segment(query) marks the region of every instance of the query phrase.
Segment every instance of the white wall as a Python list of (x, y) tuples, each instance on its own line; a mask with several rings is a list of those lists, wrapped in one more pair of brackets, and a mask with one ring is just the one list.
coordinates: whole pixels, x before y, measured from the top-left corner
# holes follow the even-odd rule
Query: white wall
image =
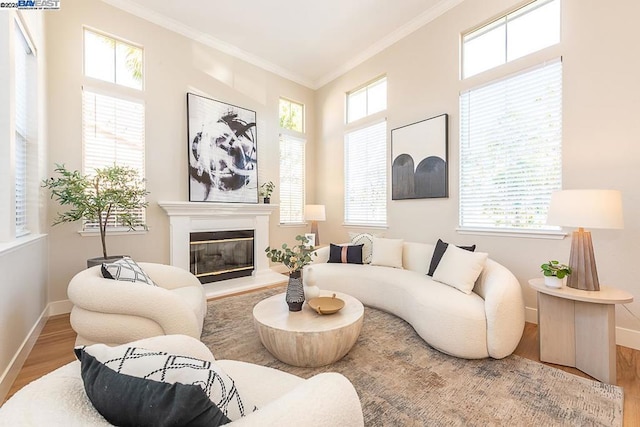
[[(277, 186), (271, 203), (278, 203), (278, 102), (280, 95), (306, 104), (308, 117), (315, 117), (313, 91), (108, 5), (98, 0), (65, 0), (61, 10), (47, 15), (47, 26), (49, 89), (48, 95), (50, 134), (49, 169), (53, 169), (54, 163), (65, 163), (68, 167), (80, 170), (82, 166), (81, 113), (82, 61), (82, 30), (85, 25), (143, 46), (145, 65), (146, 137), (146, 174), (150, 205), (147, 211), (147, 222), (151, 230), (145, 235), (108, 236), (108, 250), (110, 254), (128, 254), (139, 260), (168, 263), (169, 259), (169, 223), (165, 213), (155, 202), (165, 200), (188, 201), (188, 181), (186, 92), (193, 92), (256, 111), (258, 124), (258, 167), (260, 182), (271, 179)], [(50, 301), (65, 300), (68, 283), (72, 276), (85, 267), (86, 258), (101, 255), (98, 237), (82, 237), (77, 233), (81, 224), (65, 224), (50, 228)], [(305, 231), (303, 227), (282, 228), (277, 213), (271, 217), (270, 232), (273, 240), (293, 242), (295, 235)], [(310, 159), (307, 168), (310, 177), (307, 181), (307, 199), (312, 201), (314, 196), (313, 163)], [(59, 208), (53, 201), (49, 206), (50, 220)], [(316, 134), (312, 120), (307, 125), (308, 135)], [(313, 140), (308, 138), (309, 151), (313, 152)]]
[[(571, 239), (547, 240), (458, 234), (455, 230), (458, 224), (459, 113), (458, 98), (460, 91), (495, 77), (495, 72), (487, 72), (466, 83), (459, 80), (459, 38), (461, 33), (509, 10), (522, 2), (514, 0), (491, 0), (480, 2), (468, 0), (356, 68), (320, 89), (316, 94), (317, 116), (317, 202), (326, 204), (329, 226), (323, 229), (323, 239), (335, 242), (345, 241), (348, 231), (343, 225), (343, 181), (344, 93), (381, 74), (388, 75), (388, 131), (401, 126), (443, 113), (449, 113), (449, 199), (391, 201), (389, 195), (387, 236), (432, 243), (439, 238), (459, 244), (476, 243), (479, 250), (489, 252), (490, 256), (510, 268), (521, 282), (527, 307), (536, 308), (535, 293), (527, 286), (527, 279), (540, 276), (539, 265), (549, 259), (568, 260)], [(507, 66), (511, 70), (559, 55), (563, 57), (564, 76), (563, 125), (563, 188), (608, 188), (621, 190), (623, 195), (625, 230), (592, 230), (601, 283), (625, 289), (634, 295), (636, 301), (626, 306), (640, 317), (640, 288), (637, 284), (635, 265), (640, 254), (640, 156), (640, 57), (637, 53), (636, 21), (640, 13), (640, 3), (634, 0), (621, 0), (614, 2), (586, 2), (578, 0), (562, 0), (562, 41), (560, 45)], [(640, 349), (640, 322), (618, 306), (617, 311), (618, 343)]]
[[(14, 85), (14, 34), (16, 22), (20, 22), (34, 46), (38, 65), (36, 81), (31, 82), (37, 89), (37, 106), (30, 114), (37, 119), (36, 142), (28, 147), (28, 225), (31, 235), (15, 239), (11, 230), (0, 244), (0, 333), (0, 401), (4, 398), (46, 319), (48, 260), (48, 240), (46, 235), (40, 234), (46, 215), (42, 194), (39, 190), (39, 184), (45, 176), (42, 169), (46, 156), (46, 113), (44, 99), (46, 58), (44, 44), (44, 29), (43, 12), (27, 11), (1, 10), (0, 15), (0, 73), (2, 84), (0, 100), (0, 131), (2, 135), (3, 150), (13, 146), (13, 111), (14, 96), (8, 88)], [(12, 153), (2, 152), (2, 182), (13, 182), (13, 178), (6, 175), (12, 168)], [(3, 230), (12, 229), (14, 220), (13, 215), (1, 214), (0, 226)], [(8, 202), (14, 195), (10, 193), (1, 195), (1, 209), (5, 211), (14, 204)]]

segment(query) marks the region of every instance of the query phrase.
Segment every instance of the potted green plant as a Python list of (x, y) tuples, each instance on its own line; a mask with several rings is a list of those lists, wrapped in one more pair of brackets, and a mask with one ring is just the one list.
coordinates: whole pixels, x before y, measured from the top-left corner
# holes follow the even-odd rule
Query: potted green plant
[(313, 246), (307, 246), (308, 242), (308, 238), (303, 235), (297, 235), (295, 238), (298, 244), (290, 248), (286, 243), (282, 244), (281, 249), (277, 249), (268, 247), (265, 250), (268, 258), (273, 262), (281, 263), (286, 266), (289, 271), (289, 279), (285, 299), (289, 307), (289, 311), (300, 311), (305, 300), (301, 274), (303, 267), (311, 263), (314, 252)]
[(263, 183), (260, 187), (260, 194), (263, 198), (263, 200), (265, 204), (269, 204), (271, 195), (275, 187), (275, 184), (271, 181), (270, 181)]
[(118, 222), (126, 226), (131, 230), (138, 226), (146, 229), (146, 225), (141, 222), (135, 212), (148, 206), (145, 197), (149, 193), (144, 186), (144, 181), (140, 179), (137, 170), (129, 167), (116, 165), (95, 169), (95, 173), (91, 175), (83, 175), (78, 170), (70, 171), (62, 164), (56, 164), (54, 171), (59, 176), (43, 181), (43, 187), (51, 190), (51, 199), (56, 201), (62, 206), (70, 206), (70, 209), (57, 214), (52, 225), (77, 221), (82, 219), (98, 223), (99, 227), (102, 249), (102, 258), (94, 258), (87, 261), (87, 266), (97, 265), (109, 259), (106, 244), (107, 227), (110, 221), (117, 215)]
[(552, 260), (547, 263), (541, 264), (541, 270), (545, 278), (545, 285), (549, 287), (556, 288), (561, 288), (564, 280), (566, 276), (570, 275), (572, 271), (570, 267), (556, 260)]

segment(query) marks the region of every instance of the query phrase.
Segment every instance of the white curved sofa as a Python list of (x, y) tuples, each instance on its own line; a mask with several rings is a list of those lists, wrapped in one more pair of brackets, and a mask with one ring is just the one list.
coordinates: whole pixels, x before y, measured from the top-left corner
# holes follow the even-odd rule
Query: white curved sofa
[(122, 281), (103, 278), (100, 265), (78, 272), (71, 280), (67, 290), (69, 298), (74, 305), (70, 315), (71, 326), (78, 335), (76, 345), (99, 343), (114, 345), (123, 344), (136, 340), (160, 335), (181, 334), (200, 339), (206, 310), (206, 299), (202, 285), (196, 277), (188, 271), (174, 266), (161, 264), (140, 262), (138, 264), (158, 286), (151, 286), (146, 283)]
[(462, 358), (473, 359), (490, 357), (500, 359), (510, 355), (518, 345), (524, 329), (524, 306), (520, 284), (516, 278), (507, 268), (489, 258), (470, 295), (432, 279), (427, 273), (435, 245), (421, 243), (403, 242), (402, 257), (403, 269), (365, 264), (351, 264), (329, 263), (329, 246), (319, 249), (311, 265), (317, 286), (323, 289), (343, 292), (358, 298), (363, 304), (389, 312), (407, 321), (428, 344), (445, 353)]
[[(233, 379), (245, 398), (258, 406), (258, 410), (228, 425), (241, 426), (279, 426), (298, 425), (323, 427), (329, 425), (359, 427), (364, 425), (361, 405), (355, 389), (347, 378), (337, 373), (321, 373), (306, 380), (290, 374), (270, 368), (238, 361), (218, 360), (217, 364)], [(95, 409), (86, 395), (80, 373), (80, 362), (74, 361), (29, 384), (19, 391), (0, 408), (0, 426), (106, 426), (110, 425)], [(130, 344), (140, 347), (191, 356), (204, 360), (215, 361), (214, 357), (205, 345), (189, 337), (174, 335), (141, 340)]]

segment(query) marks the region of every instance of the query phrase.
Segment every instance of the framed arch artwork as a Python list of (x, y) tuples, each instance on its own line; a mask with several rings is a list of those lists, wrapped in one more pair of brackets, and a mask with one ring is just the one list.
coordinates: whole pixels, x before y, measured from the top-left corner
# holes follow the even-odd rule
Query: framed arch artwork
[(448, 198), (448, 114), (443, 114), (391, 130), (391, 146), (392, 200), (435, 198)]

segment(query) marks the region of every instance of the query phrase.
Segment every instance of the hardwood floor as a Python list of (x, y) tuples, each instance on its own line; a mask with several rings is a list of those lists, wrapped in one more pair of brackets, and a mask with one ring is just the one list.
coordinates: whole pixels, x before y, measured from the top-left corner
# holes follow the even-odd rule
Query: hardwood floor
[[(75, 334), (71, 328), (69, 321), (69, 315), (58, 315), (49, 319), (35, 345), (8, 394), (7, 399), (25, 385), (38, 378), (75, 359), (73, 352)], [(618, 385), (624, 388), (624, 426), (640, 426), (640, 351), (625, 347), (617, 346), (617, 377)], [(536, 324), (527, 323), (520, 343), (514, 353), (520, 356), (539, 362), (539, 350)], [(547, 364), (574, 374), (588, 378), (589, 376), (574, 368)]]

